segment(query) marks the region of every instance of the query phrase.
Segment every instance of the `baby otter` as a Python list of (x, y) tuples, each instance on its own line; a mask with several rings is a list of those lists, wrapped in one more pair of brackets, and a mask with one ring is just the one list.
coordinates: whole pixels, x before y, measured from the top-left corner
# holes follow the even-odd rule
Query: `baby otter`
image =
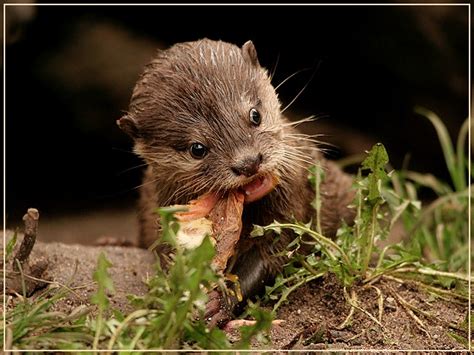
[[(315, 193), (308, 181), (308, 167), (317, 163), (325, 169), (325, 178), (321, 185), (322, 205), (320, 220), (324, 234), (333, 238), (342, 220), (349, 222), (353, 219), (353, 211), (347, 208), (353, 197), (351, 177), (342, 172), (335, 164), (324, 159), (311, 138), (298, 132), (292, 123), (283, 116), (279, 100), (266, 69), (259, 64), (255, 47), (250, 40), (241, 47), (224, 42), (205, 39), (192, 42), (180, 43), (160, 52), (145, 68), (133, 91), (128, 113), (118, 121), (120, 128), (134, 138), (135, 152), (145, 160), (148, 165), (140, 191), (139, 212), (140, 235), (139, 246), (148, 247), (156, 240), (158, 228), (154, 211), (157, 206), (184, 204), (208, 192), (219, 193), (239, 189), (245, 194), (245, 204), (242, 219), (242, 232), (236, 248), (236, 260), (227, 271), (238, 276), (242, 295), (247, 299), (273, 278), (285, 262), (285, 258), (273, 255), (284, 249), (295, 236), (288, 232), (275, 241), (275, 237), (270, 235), (263, 238), (248, 238), (253, 225), (266, 225), (275, 220), (282, 222), (296, 220), (306, 222), (315, 219), (315, 212), (310, 204)], [(232, 299), (226, 304), (214, 293), (208, 315), (222, 322), (226, 318), (222, 313), (230, 314), (238, 302)]]

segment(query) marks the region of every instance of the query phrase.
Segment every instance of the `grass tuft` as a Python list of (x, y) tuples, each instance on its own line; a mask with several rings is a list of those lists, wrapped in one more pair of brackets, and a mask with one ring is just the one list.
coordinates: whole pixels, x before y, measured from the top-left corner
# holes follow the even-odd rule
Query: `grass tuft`
[[(460, 131), (455, 150), (443, 123), (435, 114), (425, 109), (417, 108), (417, 112), (426, 116), (433, 124), (437, 132), (451, 178), (451, 184), (443, 182), (431, 175), (405, 171), (388, 171), (388, 155), (383, 145), (378, 143), (370, 150), (362, 163), (354, 183), (356, 194), (353, 204), (357, 211), (354, 226), (344, 224), (338, 231), (336, 242), (323, 236), (317, 216), (321, 207), (319, 185), (322, 179), (317, 167), (311, 167), (309, 179), (315, 190), (316, 195), (312, 205), (316, 212), (316, 223), (304, 224), (297, 221), (290, 223), (280, 223), (276, 221), (266, 226), (255, 226), (252, 235), (257, 237), (269, 231), (279, 234), (285, 229), (292, 230), (297, 237), (289, 246), (287, 252), (292, 257), (281, 274), (277, 276), (275, 284), (266, 288), (266, 299), (274, 301), (274, 312), (288, 299), (289, 295), (299, 287), (306, 283), (329, 274), (334, 274), (344, 288), (345, 299), (351, 307), (347, 317), (340, 326), (341, 329), (349, 325), (356, 310), (362, 313), (383, 329), (380, 303), (378, 319), (364, 309), (358, 300), (356, 289), (375, 287), (378, 293), (379, 302), (384, 300), (380, 290), (373, 285), (382, 280), (388, 280), (403, 283), (411, 282), (442, 299), (467, 306), (468, 298), (468, 283), (471, 277), (467, 274), (468, 256), (467, 212), (470, 201), (467, 194), (468, 179), (467, 164), (464, 153), (468, 123), (464, 123)], [(407, 234), (405, 241), (380, 248), (380, 242), (388, 237), (397, 223), (402, 223)], [(399, 297), (395, 298), (422, 331), (426, 333), (426, 327), (415, 312), (422, 313)], [(423, 207), (417, 195), (421, 189), (430, 189), (439, 197)], [(304, 244), (312, 246), (312, 253), (305, 255), (298, 254), (298, 250)], [(455, 335), (466, 340), (467, 332)], [(460, 330), (462, 328), (451, 323), (450, 327)]]
[(90, 301), (97, 308), (94, 316), (91, 307), (80, 306), (68, 314), (51, 310), (58, 301), (67, 297), (72, 288), (51, 285), (45, 293), (33, 298), (19, 297), (6, 316), (6, 329), (0, 327), (0, 336), (8, 338), (7, 349), (55, 349), (68, 350), (75, 349), (112, 350), (187, 349), (191, 350), (212, 349), (248, 349), (253, 338), (265, 340), (264, 334), (271, 327), (272, 315), (256, 306), (250, 307), (248, 314), (256, 320), (255, 324), (241, 328), (241, 340), (235, 344), (231, 344), (223, 331), (217, 328), (209, 329), (203, 319), (208, 290), (223, 281), (210, 265), (215, 252), (213, 245), (207, 236), (198, 248), (190, 250), (183, 249), (176, 241), (176, 234), (180, 228), (174, 216), (176, 210), (172, 208), (159, 209), (163, 231), (162, 240), (173, 248), (172, 264), (165, 271), (158, 262), (155, 267), (156, 273), (147, 282), (149, 290), (144, 296), (130, 295), (130, 300), (135, 309), (126, 315), (110, 307), (109, 297), (114, 291), (113, 282), (108, 272), (111, 265), (104, 254), (100, 254), (93, 278), (97, 285), (97, 291), (91, 297)]

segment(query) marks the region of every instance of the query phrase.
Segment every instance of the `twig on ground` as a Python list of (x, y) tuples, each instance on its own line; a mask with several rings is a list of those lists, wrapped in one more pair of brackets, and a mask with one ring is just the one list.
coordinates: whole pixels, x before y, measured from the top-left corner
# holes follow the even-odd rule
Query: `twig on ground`
[[(65, 289), (74, 295), (80, 300), (83, 302), (87, 302), (87, 299), (82, 296), (73, 290), (77, 289), (86, 287), (84, 286), (80, 286), (72, 288), (70, 287), (66, 284), (61, 283), (57, 281), (52, 281), (40, 278), (39, 278), (29, 275), (24, 274), (24, 277), (31, 280), (41, 283), (52, 285), (56, 285)], [(93, 284), (95, 283), (91, 283), (89, 284)]]
[(345, 319), (340, 325), (336, 327), (336, 329), (341, 330), (348, 326), (350, 323), (353, 317), (353, 315), (355, 311), (355, 308), (352, 304), (349, 313)]
[(378, 288), (372, 285), (370, 285), (370, 288), (372, 288), (376, 290), (378, 298), (378, 319), (381, 324), (382, 320), (384, 305), (383, 296), (381, 290)]
[[(447, 301), (455, 303), (461, 305), (466, 305), (470, 297), (452, 292), (452, 291), (440, 289), (412, 279), (403, 279), (395, 277), (388, 275), (383, 275), (383, 279), (394, 281), (401, 284), (405, 285), (412, 284), (419, 287), (424, 288), (430, 292), (435, 294), (439, 297)], [(451, 299), (447, 299), (441, 296), (442, 295), (451, 297)], [(459, 302), (457, 299), (464, 300)]]
[(38, 230), (39, 211), (31, 207), (23, 217), (24, 225), (24, 237), (12, 261), (12, 265), (7, 275), (7, 289), (9, 293), (21, 291), (25, 297), (29, 296), (39, 289), (46, 285), (42, 277), (48, 266), (48, 260), (43, 257), (36, 257), (34, 262), (29, 261), (30, 255), (35, 244)]
[(361, 307), (357, 304), (358, 298), (357, 300), (357, 295), (353, 289), (351, 292), (351, 296), (348, 295), (346, 287), (344, 287), (344, 295), (347, 301), (350, 305), (366, 315), (373, 321), (383, 329), (381, 330), (385, 330), (385, 329), (381, 322), (366, 310)]
[(347, 342), (349, 342), (358, 338), (365, 334), (367, 330), (366, 329), (361, 332), (345, 340)]
[(407, 302), (404, 298), (397, 294), (393, 288), (389, 287), (390, 291), (393, 296), (405, 310), (408, 315), (414, 320), (416, 325), (418, 329), (427, 335), (430, 339), (432, 338), (430, 334), (427, 330), (426, 326), (423, 322), (412, 310), (412, 305)]
[[(31, 208), (27, 212), (23, 217), (24, 225), (25, 223), (24, 237), (18, 251), (15, 256), (15, 259), (19, 260), (22, 266), (26, 262), (33, 248), (36, 241), (37, 231), (38, 227), (39, 213), (37, 209)], [(14, 264), (14, 270), (18, 271), (18, 268), (16, 264)]]
[(422, 267), (418, 268), (414, 267), (409, 267), (405, 268), (399, 268), (392, 271), (389, 273), (418, 273), (430, 276), (438, 276), (461, 280), (464, 281), (469, 282), (469, 280), (474, 281), (473, 278), (470, 278), (469, 275), (458, 273), (445, 272), (428, 268), (424, 268)]
[(407, 302), (406, 305), (408, 307), (415, 312), (419, 313), (426, 317), (427, 318), (433, 319), (433, 320), (451, 328), (462, 332), (466, 332), (466, 330), (461, 327), (460, 327), (454, 323), (443, 320), (434, 315), (419, 308)]
[[(239, 328), (243, 326), (252, 326), (254, 325), (258, 322), (254, 320), (238, 319), (237, 319), (229, 321), (225, 326), (224, 329), (225, 332), (229, 332)], [(271, 322), (272, 327), (281, 325), (286, 321), (281, 319), (276, 319)]]

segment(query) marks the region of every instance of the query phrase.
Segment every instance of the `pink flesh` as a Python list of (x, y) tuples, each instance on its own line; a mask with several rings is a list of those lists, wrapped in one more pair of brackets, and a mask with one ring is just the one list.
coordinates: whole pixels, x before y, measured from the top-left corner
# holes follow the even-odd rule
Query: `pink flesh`
[(202, 196), (195, 200), (190, 201), (190, 203), (185, 207), (188, 207), (188, 211), (184, 212), (177, 213), (176, 216), (180, 222), (189, 221), (201, 218), (206, 217), (214, 207), (219, 199), (218, 195), (211, 193), (209, 193)]
[(245, 196), (245, 202), (248, 203), (253, 202), (260, 199), (266, 195), (274, 189), (278, 181), (273, 177), (269, 175), (264, 175), (257, 178), (251, 182), (245, 185), (241, 188), (244, 192)]
[[(190, 221), (208, 216), (211, 211), (219, 200), (220, 198), (216, 193), (208, 193), (189, 203), (187, 206), (189, 211), (177, 213), (176, 216), (180, 222)], [(256, 178), (249, 183), (241, 187), (240, 190), (244, 193), (245, 199), (245, 203), (253, 202), (262, 198), (274, 189), (278, 182), (276, 178), (270, 175), (264, 175)]]

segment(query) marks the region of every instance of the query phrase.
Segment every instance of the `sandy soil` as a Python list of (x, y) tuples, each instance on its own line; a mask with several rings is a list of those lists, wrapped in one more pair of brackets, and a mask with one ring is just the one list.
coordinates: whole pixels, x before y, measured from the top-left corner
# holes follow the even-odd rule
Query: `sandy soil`
[[(302, 287), (289, 297), (288, 303), (279, 309), (277, 317), (286, 321), (272, 331), (273, 346), (277, 349), (310, 350), (323, 349), (331, 350), (342, 349), (351, 350), (355, 349), (418, 350), (444, 350), (463, 349), (463, 346), (447, 334), (454, 331), (445, 325), (449, 323), (460, 324), (463, 320), (467, 311), (466, 307), (433, 298), (417, 288), (392, 282), (381, 282), (374, 284), (382, 292), (383, 300), (382, 328), (366, 315), (356, 311), (350, 325), (342, 330), (338, 329), (349, 313), (350, 307), (344, 299), (343, 289), (334, 277), (330, 277), (322, 280), (316, 280)], [(378, 319), (378, 295), (375, 289), (356, 288), (360, 306)], [(426, 332), (420, 329), (404, 308), (396, 301), (393, 292), (411, 304), (434, 315), (436, 320), (419, 317), (426, 326)]]
[[(126, 312), (132, 309), (129, 305), (126, 295), (133, 294), (141, 295), (148, 291), (144, 281), (153, 271), (153, 266), (155, 259), (154, 255), (149, 251), (133, 247), (103, 246), (88, 246), (76, 244), (67, 244), (55, 242), (48, 243), (37, 242), (30, 257), (30, 263), (34, 264), (38, 260), (46, 257), (48, 264), (46, 272), (42, 277), (61, 284), (66, 284), (75, 291), (67, 300), (57, 303), (56, 308), (63, 310), (71, 309), (81, 304), (89, 304), (90, 297), (96, 290), (92, 277), (93, 273), (96, 268), (99, 255), (103, 252), (112, 265), (108, 271), (114, 283), (115, 291), (111, 298), (112, 306)], [(11, 231), (7, 235), (7, 239), (12, 235)], [(21, 242), (21, 236), (17, 243), (17, 246)]]
[[(38, 236), (38, 241), (50, 242), (59, 241), (63, 243), (70, 244), (93, 245), (97, 239), (106, 237), (133, 240), (138, 233), (138, 227), (136, 213), (134, 206), (127, 209), (102, 209), (88, 210), (81, 213), (58, 215), (41, 214), (39, 225)], [(20, 220), (18, 227), (22, 228), (22, 224)]]

